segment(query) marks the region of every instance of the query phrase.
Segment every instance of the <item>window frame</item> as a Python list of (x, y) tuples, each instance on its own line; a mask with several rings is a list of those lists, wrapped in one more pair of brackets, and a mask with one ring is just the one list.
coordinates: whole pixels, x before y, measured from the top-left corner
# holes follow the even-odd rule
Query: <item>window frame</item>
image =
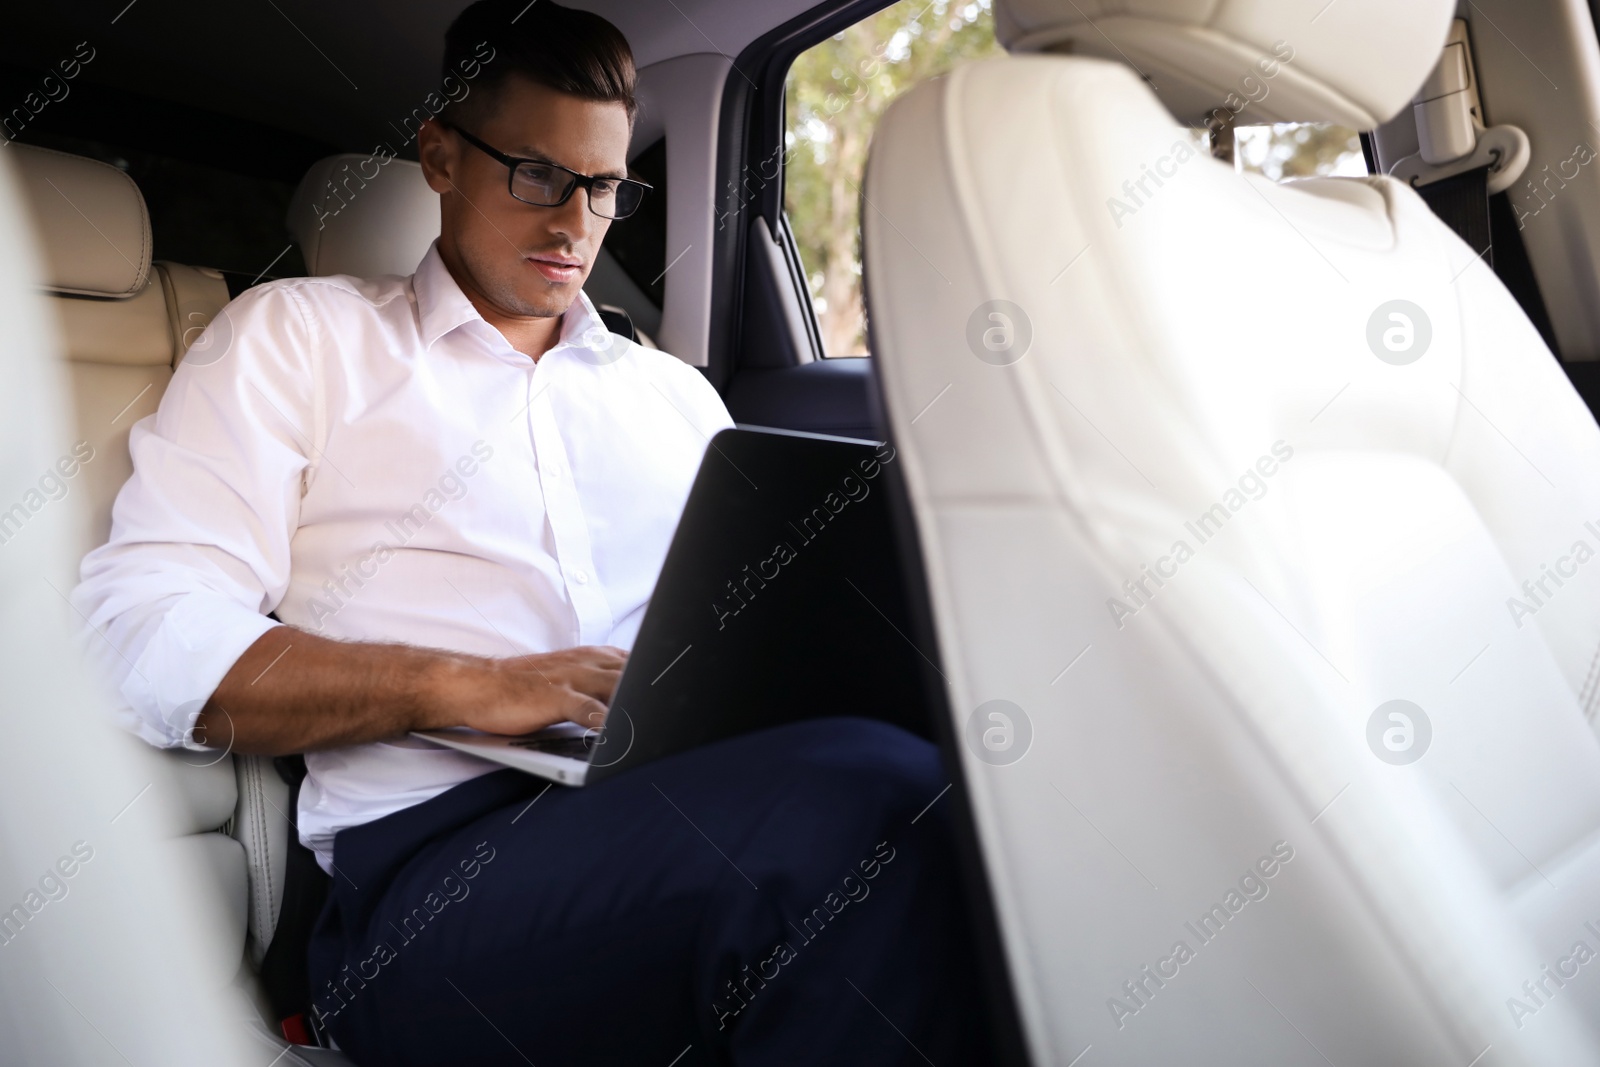
[(715, 217), (712, 254), (713, 287), (707, 373), (719, 390), (725, 388), (738, 368), (738, 353), (743, 349), (748, 247), (752, 222), (759, 216), (778, 240), (802, 309), (812, 360), (823, 360), (820, 331), (798, 252), (784, 212), (785, 89), (790, 67), (802, 52), (892, 4), (895, 0), (827, 0), (753, 41), (739, 54), (725, 83), (719, 125), (717, 171), (718, 198), (711, 206)]

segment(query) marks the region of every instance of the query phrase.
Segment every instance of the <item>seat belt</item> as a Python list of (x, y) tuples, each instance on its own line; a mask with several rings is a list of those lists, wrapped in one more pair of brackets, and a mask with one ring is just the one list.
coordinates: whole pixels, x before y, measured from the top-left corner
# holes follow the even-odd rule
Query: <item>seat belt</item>
[[(308, 969), (309, 939), (331, 888), (331, 879), (319, 866), (312, 851), (300, 843), (297, 827), (293, 826), (288, 836), (283, 891), (278, 919), (257, 975), (285, 1039), (295, 1044), (327, 1047), (326, 1038), (315, 1029)], [(302, 755), (274, 757), (274, 768), (290, 788), (288, 810), (297, 815), (298, 794), (307, 770)]]
[[(1561, 357), (1552, 323), (1522, 237), (1515, 210), (1506, 192), (1489, 197), (1491, 229), (1495, 249), (1493, 266), (1497, 275), (1516, 300), (1541, 336), (1546, 345), (1559, 361)], [(1562, 363), (1570, 369), (1574, 364)]]
[(1417, 192), (1436, 215), (1493, 268), (1495, 264), (1488, 190), (1488, 167), (1482, 167), (1416, 187)]
[(1552, 323), (1521, 235), (1516, 213), (1506, 193), (1488, 195), (1488, 167), (1482, 167), (1414, 188), (1431, 210), (1486, 261), (1513, 296), (1590, 410), (1600, 419), (1600, 362), (1568, 362), (1561, 359)]
[(638, 344), (639, 335), (628, 311), (614, 305), (604, 304), (596, 307), (597, 314), (610, 332), (626, 338)]
[(1484, 167), (1416, 187), (1416, 191), (1435, 214), (1485, 260), (1516, 300), (1540, 334), (1548, 348), (1559, 356), (1552, 324), (1518, 228), (1515, 213), (1506, 194), (1489, 195), (1487, 182), (1489, 170)]
[[(1512, 124), (1485, 127), (1467, 20), (1458, 17), (1452, 24), (1440, 60), (1414, 98), (1412, 112), (1417, 134), (1418, 152), (1393, 162), (1388, 174), (1411, 185), (1433, 212), (1491, 267), (1528, 316), (1552, 352), (1558, 354), (1553, 329), (1520, 234), (1520, 227), (1506, 193), (1530, 163), (1530, 147), (1526, 133)], [(1362, 134), (1363, 149), (1372, 170), (1378, 155), (1371, 134)]]
[(1559, 356), (1552, 324), (1520, 233), (1514, 211), (1506, 193), (1489, 195), (1487, 183), (1489, 170), (1485, 166), (1414, 188), (1430, 209), (1488, 264), (1517, 301), (1551, 351)]

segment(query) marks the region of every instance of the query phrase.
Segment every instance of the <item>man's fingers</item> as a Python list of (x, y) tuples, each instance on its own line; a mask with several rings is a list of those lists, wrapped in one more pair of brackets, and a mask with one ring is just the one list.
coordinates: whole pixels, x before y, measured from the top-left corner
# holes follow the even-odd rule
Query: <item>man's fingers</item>
[(551, 689), (570, 692), (580, 698), (597, 700), (603, 706), (609, 703), (617, 687), (621, 674), (620, 668), (610, 668), (586, 666), (566, 666), (559, 668), (546, 668), (541, 675), (530, 672), (519, 672), (519, 676), (529, 686), (525, 691), (536, 698), (539, 693), (549, 693)]
[(629, 652), (614, 646), (580, 646), (547, 653), (542, 653), (510, 658), (502, 662), (511, 670), (549, 673), (570, 667), (589, 667), (615, 670), (620, 671), (626, 662)]
[(588, 654), (583, 657), (583, 661), (588, 665), (620, 670), (625, 663), (628, 656), (627, 651), (611, 646), (593, 646), (573, 651), (580, 651)]
[(599, 701), (603, 704), (609, 704), (618, 684), (621, 672), (616, 669), (584, 668), (571, 672), (566, 684), (576, 692)]

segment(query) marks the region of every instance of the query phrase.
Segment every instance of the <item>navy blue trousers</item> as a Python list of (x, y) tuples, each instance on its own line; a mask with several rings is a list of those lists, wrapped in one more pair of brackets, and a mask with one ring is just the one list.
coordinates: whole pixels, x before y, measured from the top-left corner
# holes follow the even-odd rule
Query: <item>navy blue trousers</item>
[(508, 769), (468, 781), (425, 803), (336, 835), (334, 858), (339, 870), (312, 939), (309, 965), (315, 1009), (347, 1055), (363, 1067), (386, 1065), (653, 1065), (657, 1067), (984, 1063), (985, 1027), (969, 927), (959, 890), (943, 791), (948, 783), (933, 745), (892, 726), (862, 719), (833, 717), (764, 730), (657, 761), (594, 786), (572, 790)]

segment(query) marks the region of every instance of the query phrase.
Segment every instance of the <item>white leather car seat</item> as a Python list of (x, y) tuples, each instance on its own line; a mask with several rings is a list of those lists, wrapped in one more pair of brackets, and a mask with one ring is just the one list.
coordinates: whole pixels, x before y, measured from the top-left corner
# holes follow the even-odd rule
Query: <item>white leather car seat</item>
[[(30, 516), (0, 547), (0, 686), (5, 705), (6, 737), (0, 748), (0, 1015), (0, 1061), (37, 1067), (155, 1063), (198, 1066), (266, 1063), (271, 1052), (235, 1025), (246, 1005), (224, 984), (238, 964), (237, 936), (231, 949), (218, 932), (230, 924), (229, 906), (215, 889), (213, 861), (237, 847), (219, 834), (204, 842), (190, 832), (223, 816), (227, 776), (169, 774), (158, 754), (122, 732), (105, 713), (104, 700), (85, 679), (74, 617), (65, 599), (91, 519), (84, 479), (95, 464), (73, 456), (72, 443), (95, 431), (74, 428), (61, 345), (49, 300), (38, 295), (39, 281), (87, 294), (117, 294), (137, 321), (149, 258), (138, 259), (143, 203), (129, 194), (125, 179), (61, 157), (31, 158), (33, 151), (11, 143), (0, 154), (0, 313), (7, 327), (0, 353), (8, 386), (0, 398), (0, 499), (22, 502)], [(74, 225), (48, 204), (43, 217), (31, 210), (25, 184), (47, 175), (46, 192), (83, 210)], [(96, 241), (77, 241), (88, 218), (102, 226)], [(40, 472), (51, 472), (68, 486), (63, 493)]]
[(1369, 129), (1404, 108), (1439, 56), (1455, 0), (1203, 3), (1186, 0), (996, 0), (998, 35), (1014, 55), (965, 66), (897, 100), (876, 133), (865, 183), (864, 257), (874, 356), (920, 542), (961, 764), (1029, 1050), (1036, 1064), (1596, 1064), (1600, 997), (1600, 755), (1593, 722), (1600, 686), (1600, 431), (1511, 295), (1410, 189), (1386, 177), (1273, 184), (1196, 151), (1195, 127), (1215, 108), (1262, 99), (1241, 121), (1329, 121)]
[[(78, 471), (68, 482), (90, 518), (79, 540), (66, 546), (75, 560), (109, 536), (111, 503), (131, 472), (127, 438), (132, 423), (155, 410), (184, 346), (167, 277), (177, 276), (192, 284), (184, 299), (208, 320), (228, 301), (222, 275), (171, 264), (151, 264), (152, 238), (144, 199), (128, 174), (98, 161), (28, 145), (8, 145), (21, 186), (22, 201), (39, 236), (43, 258), (41, 282), (56, 317), (77, 435), (61, 447), (81, 460)], [(231, 817), (235, 799), (231, 762), (157, 759), (165, 783), (184, 803), (186, 819), (172, 834), (191, 836), (212, 854), (220, 888), (242, 919), (245, 879), (235, 843), (213, 832)]]
[(151, 264), (152, 240), (143, 198), (130, 177), (115, 168), (90, 159), (27, 145), (11, 145), (26, 201), (42, 235), (46, 282), (58, 318), (81, 438), (95, 457), (83, 465), (81, 475), (91, 507), (93, 543), (102, 543), (109, 534), (111, 502), (132, 471), (126, 443), (131, 424), (155, 410), (177, 359), (229, 298), (221, 272), (169, 263)]
[(359, 277), (411, 274), (441, 230), (439, 198), (427, 184), (419, 164), (410, 160), (344, 153), (322, 159), (310, 168), (295, 190), (286, 221), (301, 250), (308, 272), (312, 276), (347, 274)]
[[(131, 472), (127, 435), (133, 422), (155, 410), (178, 361), (201, 353), (218, 339), (203, 333), (230, 299), (223, 276), (215, 270), (151, 261), (152, 241), (146, 203), (131, 178), (114, 167), (84, 157), (13, 143), (5, 148), (17, 174), (21, 205), (30, 216), (43, 254), (39, 277), (58, 329), (75, 429), (54, 447), (80, 460), (65, 493), (87, 520), (50, 530), (69, 565), (49, 577), (63, 595), (76, 583), (77, 560), (109, 535), (111, 503)], [(254, 1039), (275, 1051), (284, 1047), (245, 960), (247, 940), (252, 962), (258, 964), (270, 935), (281, 893), (281, 866), (274, 878), (270, 842), (287, 839), (286, 818), (271, 822), (261, 814), (275, 796), (284, 807), (287, 791), (267, 761), (248, 756), (236, 760), (227, 753), (158, 751), (129, 735), (112, 741), (121, 772), (131, 773), (151, 789), (129, 812), (179, 860), (203, 903), (189, 919), (196, 943), (204, 946), (202, 979), (212, 989), (231, 988), (255, 1003)], [(53, 512), (40, 512), (16, 536), (35, 534), (34, 524), (57, 519)], [(336, 1053), (304, 1050), (318, 1062), (342, 1062)], [(256, 803), (238, 811), (243, 783)]]

